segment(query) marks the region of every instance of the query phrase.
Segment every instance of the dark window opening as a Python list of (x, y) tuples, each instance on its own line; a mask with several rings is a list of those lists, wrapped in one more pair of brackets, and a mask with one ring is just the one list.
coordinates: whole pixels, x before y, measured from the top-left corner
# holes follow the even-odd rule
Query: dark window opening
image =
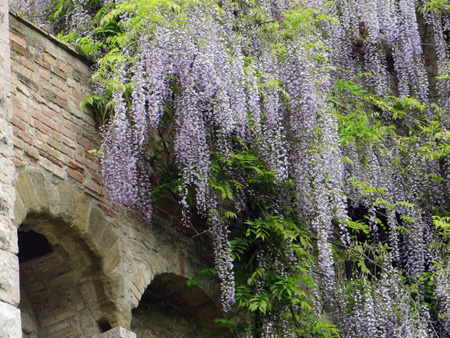
[(112, 328), (110, 324), (107, 320), (103, 319), (97, 321), (97, 323), (100, 333), (103, 333), (108, 331)]
[(24, 262), (43, 256), (52, 252), (53, 251), (51, 246), (47, 239), (44, 235), (37, 233), (31, 230), (27, 231), (22, 231), (18, 230), (18, 242), (19, 250), (18, 257), (20, 263)]

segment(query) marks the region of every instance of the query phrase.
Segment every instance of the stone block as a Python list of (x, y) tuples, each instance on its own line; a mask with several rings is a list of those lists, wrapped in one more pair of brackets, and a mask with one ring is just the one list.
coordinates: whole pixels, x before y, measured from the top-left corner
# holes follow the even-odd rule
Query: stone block
[(15, 202), (14, 211), (14, 225), (18, 228), (27, 216), (27, 210), (22, 201), (20, 198), (16, 198)]
[(11, 252), (16, 254), (18, 251), (18, 246), (17, 229), (11, 222), (9, 217), (1, 216), (0, 214), (0, 250)]
[(100, 335), (101, 338), (137, 338), (136, 333), (133, 332), (122, 327), (116, 327)]
[(0, 337), (5, 338), (15, 338), (22, 337), (21, 318), (19, 309), (9, 304), (0, 301)]
[(116, 241), (113, 245), (110, 250), (105, 256), (106, 257), (102, 257), (102, 267), (104, 272), (107, 273), (114, 270), (114, 269), (119, 263), (121, 259), (121, 258), (118, 246), (118, 241)]
[(13, 253), (8, 252), (6, 251), (0, 250), (0, 261), (2, 264), (0, 267), (0, 301), (16, 306), (20, 303), (19, 275), (19, 264), (17, 256)]
[[(15, 198), (15, 190), (12, 185), (6, 184), (2, 184), (0, 181), (0, 215), (3, 215), (13, 219), (14, 216), (13, 209)], [(12, 166), (14, 166), (12, 160), (11, 162)], [(2, 169), (0, 164), (0, 166), (0, 172)]]
[(105, 257), (108, 252), (114, 247), (114, 245), (118, 239), (118, 237), (114, 231), (110, 225), (106, 226), (101, 236), (96, 244), (96, 247), (101, 257)]
[(87, 219), (90, 206), (88, 201), (80, 194), (75, 191), (75, 189), (68, 185), (60, 184), (56, 187), (58, 192), (59, 198), (57, 204), (57, 210), (54, 211), (54, 214), (68, 222), (76, 230), (79, 235), (85, 232), (87, 224)]
[(33, 333), (33, 332), (35, 328), (35, 324), (33, 319), (29, 314), (22, 311), (21, 317), (22, 323), (22, 330), (24, 333), (29, 335), (29, 334)]
[(82, 235), (83, 239), (85, 239), (88, 245), (93, 249), (99, 241), (105, 229), (108, 225), (108, 223), (105, 218), (100, 209), (94, 206), (91, 211), (89, 218), (88, 225), (85, 231)]
[(31, 170), (29, 171), (25, 171), (20, 174), (15, 184), (17, 192), (26, 208), (28, 209), (28, 212), (34, 212), (38, 213), (49, 210), (48, 209), (49, 204), (48, 199), (48, 194), (46, 189), (45, 182), (43, 176), (41, 172), (37, 170)]

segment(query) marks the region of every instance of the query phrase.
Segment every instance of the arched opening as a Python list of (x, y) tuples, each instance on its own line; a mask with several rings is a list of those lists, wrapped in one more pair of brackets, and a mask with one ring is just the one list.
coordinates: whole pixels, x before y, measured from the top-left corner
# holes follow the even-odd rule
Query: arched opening
[(106, 297), (102, 279), (100, 261), (70, 227), (61, 220), (51, 218), (45, 215), (33, 215), (26, 218), (18, 230), (21, 301), (19, 308), (21, 309), (23, 337), (29, 338), (48, 337), (90, 337), (106, 331), (111, 328), (110, 324), (103, 314), (109, 311), (110, 303)]
[(139, 305), (132, 313), (131, 330), (136, 333), (138, 338), (197, 338), (204, 329), (218, 327), (214, 322), (215, 318), (221, 317), (220, 312), (212, 301), (203, 290), (196, 286), (187, 286), (186, 281), (187, 279), (172, 273), (165, 273), (155, 277), (142, 296)]

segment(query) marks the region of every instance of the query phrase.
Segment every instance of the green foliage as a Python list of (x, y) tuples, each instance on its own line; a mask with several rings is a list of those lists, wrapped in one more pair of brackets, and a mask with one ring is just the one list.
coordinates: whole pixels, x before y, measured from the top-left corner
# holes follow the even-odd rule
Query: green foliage
[[(278, 205), (278, 197), (281, 191), (286, 191), (291, 182), (276, 182), (273, 172), (267, 170), (264, 163), (259, 157), (257, 152), (249, 145), (236, 138), (236, 151), (230, 153), (226, 156), (213, 155), (211, 184), (224, 204), (222, 219), (238, 230), (230, 241), (234, 262), (236, 285), (236, 306), (228, 319), (220, 320), (235, 336), (245, 329), (250, 330), (255, 337), (261, 334), (260, 322), (265, 318), (272, 320), (282, 317), (288, 321), (292, 331), (307, 337), (336, 337), (338, 333), (334, 325), (324, 322), (316, 317), (311, 290), (317, 289), (312, 275), (315, 260), (311, 252), (314, 245), (312, 241), (313, 236), (302, 221), (297, 217), (288, 200), (281, 209)], [(247, 192), (252, 191), (254, 197), (247, 200), (250, 212), (244, 214), (227, 211), (225, 206), (230, 204), (245, 186)], [(277, 268), (277, 264), (288, 267), (285, 273), (281, 276)], [(230, 175), (229, 167), (240, 176)], [(291, 257), (295, 259), (289, 264)], [(247, 319), (241, 323), (242, 318)]]
[[(235, 135), (230, 153), (224, 155), (214, 149), (209, 154), (211, 162), (209, 184), (219, 203), (219, 219), (231, 228), (230, 241), (233, 260), (236, 286), (236, 305), (226, 317), (215, 320), (231, 331), (230, 337), (235, 337), (244, 332), (250, 332), (255, 337), (261, 336), (263, 322), (286, 320), (293, 336), (310, 337), (336, 337), (340, 334), (334, 325), (318, 317), (315, 309), (317, 236), (297, 214), (297, 196), (292, 192), (293, 181), (278, 182), (273, 171), (268, 169), (255, 144), (241, 140)], [(432, 119), (427, 107), (414, 97), (377, 96), (363, 81), (372, 74), (360, 74), (352, 81), (336, 80), (327, 102), (338, 123), (339, 144), (342, 150), (352, 149), (357, 153), (355, 157), (345, 156), (341, 159), (347, 167), (367, 167), (369, 153), (377, 152), (389, 158), (386, 170), (394, 168), (403, 182), (418, 172), (416, 160), (433, 161), (448, 159), (450, 150), (447, 114), (437, 106), (432, 106)], [(112, 92), (116, 89), (129, 99), (133, 83), (118, 81), (123, 64), (133, 64), (135, 55), (127, 52), (135, 49), (141, 36), (151, 39), (157, 26), (182, 29), (190, 19), (187, 13), (199, 5), (222, 14), (222, 3), (211, 0), (126, 0), (103, 7), (92, 22), (94, 28), (89, 36), (79, 36), (76, 32), (61, 37), (68, 42), (77, 44), (83, 54), (99, 61), (92, 81), (104, 87), (104, 94), (94, 95), (84, 101), (82, 105), (91, 107), (102, 124), (113, 112)], [(355, 177), (348, 177), (345, 183), (362, 201), (370, 201), (377, 210), (375, 215), (361, 215), (360, 219), (351, 219), (346, 222), (353, 240), (349, 246), (336, 240), (332, 244), (338, 272), (347, 261), (351, 267), (351, 281), (342, 281), (348, 301), (346, 309), (350, 314), (355, 309), (355, 290), (368, 297), (381, 278), (392, 250), (388, 239), (375, 237), (371, 222), (375, 222), (381, 232), (397, 231), (405, 236), (413, 234), (408, 225), (418, 221), (412, 214), (402, 213), (393, 229), (384, 224), (383, 214), (401, 209), (413, 211), (416, 206), (408, 201), (394, 201), (389, 197), (388, 188), (376, 185)], [(238, 33), (257, 34), (271, 46), (271, 50), (281, 64), (287, 56), (287, 42), (302, 38), (299, 44), (317, 65), (328, 67), (326, 57), (321, 53), (326, 47), (319, 35), (323, 26), (336, 24), (336, 19), (300, 2), (296, 8), (284, 13), (281, 19), (270, 20), (255, 0), (243, 1), (231, 1), (230, 5), (240, 22), (232, 27)], [(156, 173), (156, 186), (151, 196), (155, 202), (168, 192), (175, 194), (181, 185), (179, 170), (173, 162), (172, 125), (174, 121), (173, 108), (168, 104), (161, 126), (151, 140), (146, 159)], [(412, 311), (418, 311), (426, 295), (429, 308), (433, 303), (433, 278), (445, 271), (442, 262), (433, 262), (438, 269), (433, 276), (426, 271), (415, 276), (400, 275), (394, 280), (409, 298)], [(268, 78), (257, 70), (260, 88), (269, 87), (280, 93), (285, 104), (289, 106), (290, 99), (281, 80)], [(450, 216), (436, 216), (432, 217), (440, 236), (445, 239), (450, 238)], [(449, 10), (448, 0), (422, 1), (422, 9), (441, 13)], [(216, 278), (216, 269), (205, 269), (187, 284), (200, 286), (206, 278)], [(72, 0), (61, 0), (53, 17), (59, 17), (70, 11)], [(432, 173), (419, 178), (439, 182), (446, 181), (442, 176)], [(450, 249), (446, 243), (435, 243), (435, 249), (448, 253)], [(222, 332), (206, 330), (203, 336), (227, 336)], [(368, 37), (368, 30), (361, 26), (360, 40)], [(216, 131), (214, 126), (207, 126), (207, 133), (211, 138)], [(311, 150), (320, 152), (322, 145), (311, 145)], [(177, 94), (177, 82), (174, 78), (172, 91)], [(250, 55), (245, 60), (247, 67), (252, 61)], [(237, 203), (245, 204), (245, 208), (236, 208)], [(422, 196), (424, 201), (430, 200), (432, 196)], [(164, 125), (169, 125), (166, 132), (162, 132)]]

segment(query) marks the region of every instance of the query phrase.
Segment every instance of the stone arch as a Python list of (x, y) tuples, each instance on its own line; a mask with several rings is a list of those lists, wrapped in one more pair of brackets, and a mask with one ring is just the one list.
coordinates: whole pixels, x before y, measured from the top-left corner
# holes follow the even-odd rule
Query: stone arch
[(116, 326), (129, 326), (130, 318), (130, 309), (122, 300), (124, 292), (120, 275), (114, 272), (120, 260), (117, 236), (99, 208), (93, 207), (85, 197), (70, 186), (62, 183), (53, 183), (39, 170), (28, 170), (20, 173), (15, 182), (16, 193), (15, 216), (15, 223), (19, 231), (19, 258), (21, 257), (20, 246), (28, 245), (25, 239), (20, 245), (20, 238), (31, 237), (36, 241), (49, 242), (43, 254), (31, 254), (31, 259), (20, 263), (23, 321), (23, 329), (33, 336), (33, 330), (42, 330), (40, 334), (45, 336), (65, 330), (73, 331), (81, 336), (96, 334)]
[(215, 318), (221, 317), (221, 313), (208, 295), (199, 286), (187, 286), (185, 277), (172, 273), (162, 273), (154, 277), (154, 278), (142, 295), (138, 306), (132, 312), (131, 330), (136, 333), (138, 338), (167, 338), (171, 337), (196, 338), (204, 329), (218, 327), (214, 322)]

